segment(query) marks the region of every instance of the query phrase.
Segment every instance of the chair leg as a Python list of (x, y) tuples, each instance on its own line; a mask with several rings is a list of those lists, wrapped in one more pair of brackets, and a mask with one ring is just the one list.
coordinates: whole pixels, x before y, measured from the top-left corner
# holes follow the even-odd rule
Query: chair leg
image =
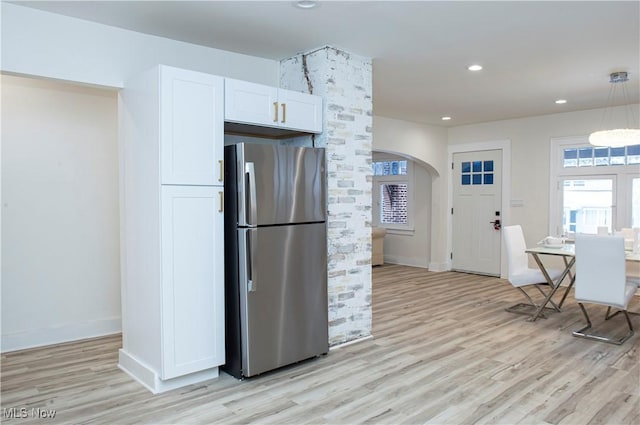
[(629, 330), (627, 334), (617, 339), (614, 339), (609, 337), (586, 333), (584, 332), (593, 327), (585, 308), (583, 304), (579, 302), (579, 305), (587, 322), (588, 325), (579, 330), (572, 332), (572, 336), (605, 342), (617, 345), (621, 345), (622, 344), (635, 334), (628, 314), (626, 310), (620, 310), (612, 315), (610, 317), (609, 315), (611, 307), (608, 308), (605, 321), (621, 312), (624, 313)]
[(608, 307), (605, 317), (605, 320), (608, 320), (622, 312), (622, 310), (617, 310), (614, 314), (610, 314), (611, 310), (611, 306)]
[[(539, 305), (535, 303), (528, 293), (518, 286), (517, 288), (525, 297), (529, 302), (527, 303), (519, 303), (505, 309), (507, 311), (512, 313), (521, 314), (529, 316), (533, 316), (534, 313), (526, 311), (520, 310), (520, 308), (525, 307), (533, 307), (536, 311), (539, 307)], [(542, 312), (539, 316), (546, 319), (547, 317)], [(552, 303), (557, 311), (560, 311), (555, 304)], [(554, 309), (546, 307), (544, 309), (553, 311)]]

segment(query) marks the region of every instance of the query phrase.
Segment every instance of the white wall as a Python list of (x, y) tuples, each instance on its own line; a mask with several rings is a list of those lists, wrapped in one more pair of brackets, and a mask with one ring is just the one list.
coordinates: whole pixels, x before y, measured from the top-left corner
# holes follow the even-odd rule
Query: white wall
[(2, 71), (121, 88), (124, 80), (135, 73), (162, 64), (175, 66), (213, 74), (277, 86), (279, 74), (279, 62), (191, 44), (121, 29), (2, 2), (1, 6), (2, 16), (1, 36), (2, 44)]
[(423, 171), (429, 174), (431, 183), (430, 194), (426, 190), (423, 194), (430, 197), (430, 203), (427, 207), (430, 223), (430, 244), (428, 264), (429, 269), (434, 271), (445, 270), (448, 264), (447, 243), (447, 207), (448, 203), (447, 176), (447, 129), (443, 127), (432, 126), (378, 116), (374, 116), (373, 139), (374, 151), (396, 153), (415, 159), (423, 167)]
[(2, 89), (2, 335), (2, 351), (6, 351), (112, 333), (120, 331), (119, 214), (117, 124), (117, 93), (111, 90), (80, 87), (48, 81), (3, 75), (1, 79)]
[[(43, 81), (28, 81), (2, 76), (3, 123), (2, 176), (3, 224), (2, 245), (2, 351), (69, 340), (120, 331), (118, 231), (117, 93)], [(1, 2), (1, 69), (3, 73), (19, 74), (107, 87), (120, 87), (130, 75), (161, 63), (264, 84), (278, 85), (279, 62), (190, 44), (102, 25)]]
[[(602, 124), (603, 109), (590, 110), (484, 123), (472, 125), (453, 127), (449, 129), (449, 144), (467, 143), (511, 139), (511, 199), (523, 200), (523, 207), (510, 207), (510, 224), (522, 224), (527, 244), (534, 244), (550, 232), (549, 225), (549, 199), (550, 195), (549, 172), (550, 139), (554, 137), (587, 135), (598, 128)], [(624, 121), (623, 111), (616, 111), (611, 115)], [(633, 116), (638, 116), (637, 105)], [(618, 122), (622, 126), (625, 122)]]

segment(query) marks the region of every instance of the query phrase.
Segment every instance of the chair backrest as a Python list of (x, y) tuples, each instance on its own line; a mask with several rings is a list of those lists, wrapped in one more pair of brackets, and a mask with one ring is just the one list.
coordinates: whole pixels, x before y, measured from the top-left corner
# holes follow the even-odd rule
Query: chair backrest
[(520, 225), (510, 225), (502, 228), (502, 232), (504, 240), (508, 265), (508, 273), (509, 281), (515, 275), (525, 271), (528, 269), (528, 256), (526, 252), (526, 245), (522, 229)]
[(631, 228), (623, 228), (620, 230), (620, 234), (626, 239), (633, 240), (634, 236), (633, 229)]
[(576, 278), (575, 283), (575, 300), (621, 307), (625, 308), (625, 294), (626, 286), (624, 240), (623, 236), (602, 236), (582, 234), (576, 234), (575, 239)]

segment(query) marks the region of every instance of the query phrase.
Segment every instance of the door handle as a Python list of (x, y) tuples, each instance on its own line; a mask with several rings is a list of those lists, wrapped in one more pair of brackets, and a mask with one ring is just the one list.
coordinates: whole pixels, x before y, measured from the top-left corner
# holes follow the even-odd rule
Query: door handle
[(286, 104), (284, 103), (281, 104), (282, 108), (282, 121), (280, 122), (285, 123), (286, 121)]
[(254, 244), (252, 240), (255, 229), (249, 229), (246, 233), (246, 265), (247, 287), (247, 292), (256, 292), (256, 284), (253, 279), (253, 270), (254, 266), (253, 261), (254, 255), (253, 248)]
[(218, 212), (222, 213), (224, 210), (224, 195), (223, 191), (220, 191), (219, 194), (219, 200), (220, 204), (219, 207)]
[(501, 223), (499, 219), (494, 220), (496, 221), (490, 221), (489, 223), (493, 224), (495, 230), (500, 230), (501, 228)]
[(219, 176), (218, 181), (221, 182), (224, 180), (224, 164), (223, 160), (219, 160)]
[(246, 220), (248, 226), (253, 226), (257, 225), (257, 208), (256, 195), (255, 172), (254, 162), (245, 162), (246, 187), (246, 191), (245, 195), (247, 199), (245, 203), (248, 204), (248, 208), (246, 208)]
[(278, 102), (273, 102), (274, 112), (274, 117), (273, 122), (278, 122)]

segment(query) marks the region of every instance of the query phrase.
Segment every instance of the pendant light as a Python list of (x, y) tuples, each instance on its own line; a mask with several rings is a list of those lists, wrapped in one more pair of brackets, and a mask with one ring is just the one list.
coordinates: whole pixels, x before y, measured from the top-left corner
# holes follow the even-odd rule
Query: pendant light
[(610, 81), (611, 85), (608, 98), (608, 108), (605, 110), (601, 127), (605, 127), (607, 119), (611, 116), (617, 87), (621, 88), (622, 95), (625, 108), (625, 113), (627, 124), (627, 128), (622, 128), (602, 130), (591, 133), (589, 137), (589, 141), (591, 145), (598, 146), (619, 147), (640, 144), (640, 129), (630, 127), (630, 118), (633, 114), (631, 107), (628, 103), (625, 83), (629, 80), (627, 72), (615, 72), (610, 74)]

